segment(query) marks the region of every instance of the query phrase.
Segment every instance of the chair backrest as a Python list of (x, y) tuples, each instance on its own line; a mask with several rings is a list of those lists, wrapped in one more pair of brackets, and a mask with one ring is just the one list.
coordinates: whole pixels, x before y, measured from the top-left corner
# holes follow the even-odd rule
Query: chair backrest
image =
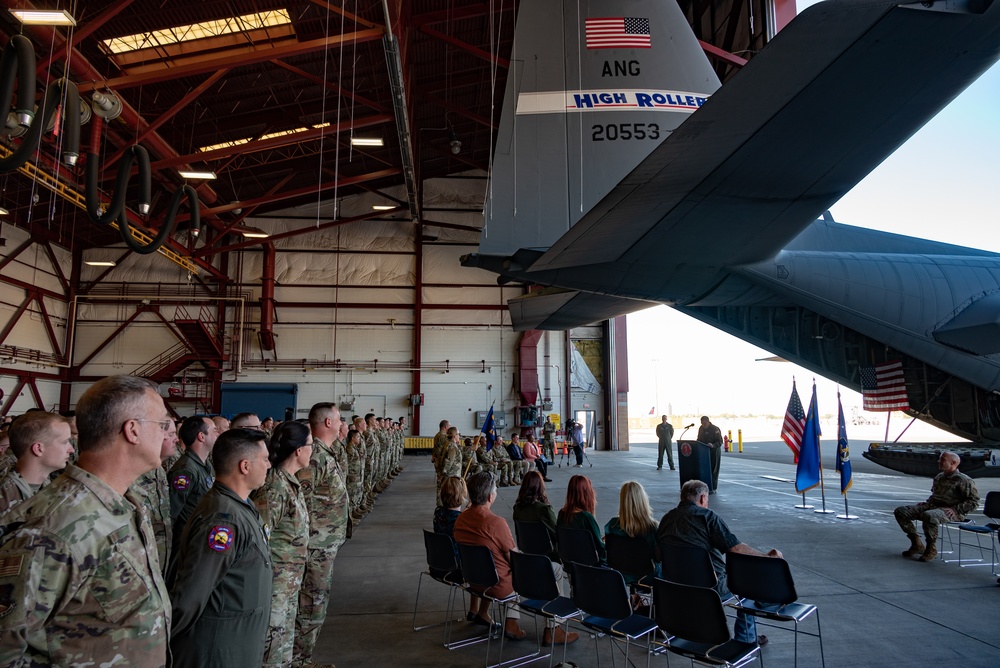
[(723, 604), (717, 592), (712, 588), (691, 586), (656, 578), (653, 583), (655, 617), (658, 627), (668, 634), (688, 641), (713, 645), (720, 645), (728, 642), (731, 638)]
[(661, 568), (663, 579), (677, 583), (691, 586), (712, 588), (716, 586), (718, 579), (712, 564), (711, 558), (707, 550), (703, 548), (689, 545), (675, 544), (660, 541), (661, 555)]
[(762, 556), (749, 555), (730, 552), (726, 554), (727, 586), (732, 593), (742, 598), (783, 605), (793, 602), (798, 598), (788, 564), (784, 559)]
[(488, 547), (458, 543), (463, 578), (468, 584), (485, 590), (497, 584), (499, 579), (491, 551)]
[(614, 569), (590, 566), (574, 563), (572, 567), (574, 575), (574, 582), (572, 599), (575, 605), (589, 615), (609, 619), (619, 620), (629, 618), (633, 612), (628, 591), (622, 574)]
[(994, 491), (987, 493), (984, 504), (984, 515), (995, 520), (1000, 519), (1000, 492)]
[(646, 539), (642, 536), (632, 537), (611, 534), (607, 534), (605, 538), (608, 565), (624, 574), (638, 578), (655, 573), (655, 567), (653, 550)]
[(459, 569), (455, 555), (455, 547), (451, 537), (445, 534), (436, 533), (425, 529), (423, 533), (428, 566), (432, 571), (451, 572)]
[(550, 601), (560, 596), (552, 568), (552, 563), (547, 556), (513, 551), (510, 553), (513, 587), (515, 592), (524, 598)]
[(558, 553), (564, 564), (575, 563), (594, 567), (601, 562), (591, 533), (583, 529), (579, 529), (562, 526), (557, 526)]
[(555, 550), (549, 530), (542, 522), (514, 521), (518, 548), (525, 553), (535, 555), (549, 555)]

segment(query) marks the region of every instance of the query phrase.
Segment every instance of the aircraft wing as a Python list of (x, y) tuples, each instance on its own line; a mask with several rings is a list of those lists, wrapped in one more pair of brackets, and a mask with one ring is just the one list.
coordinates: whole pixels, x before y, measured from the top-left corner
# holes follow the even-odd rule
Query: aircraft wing
[[(668, 288), (650, 277), (669, 267), (723, 267), (756, 262), (774, 255), (996, 61), (1000, 47), (1000, 1), (977, 0), (907, 4), (845, 0), (816, 4), (791, 22), (746, 67), (716, 93), (526, 271), (554, 276), (566, 268), (601, 264), (602, 292), (645, 298), (670, 299)], [(572, 281), (547, 280), (540, 274), (539, 282), (572, 287)], [(946, 166), (927, 165), (930, 173)]]
[(508, 300), (508, 305), (514, 331), (523, 331), (534, 329), (559, 331), (566, 330), (615, 317), (654, 306), (651, 302), (606, 296), (596, 294), (556, 288), (550, 288)]

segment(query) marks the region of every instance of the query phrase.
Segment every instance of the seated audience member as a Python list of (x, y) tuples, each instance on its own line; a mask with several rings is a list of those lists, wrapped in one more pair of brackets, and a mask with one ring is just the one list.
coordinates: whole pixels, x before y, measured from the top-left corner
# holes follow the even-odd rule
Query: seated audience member
[[(664, 515), (659, 524), (657, 535), (660, 542), (700, 547), (708, 551), (717, 577), (716, 590), (724, 601), (732, 596), (728, 589), (724, 554), (729, 552), (781, 558), (782, 554), (774, 548), (765, 554), (742, 542), (733, 535), (722, 518), (708, 508), (709, 498), (709, 487), (704, 481), (691, 480), (682, 485), (679, 505)], [(763, 647), (767, 642), (767, 636), (757, 636), (754, 617), (737, 612), (733, 638), (743, 642), (756, 642)]]
[(22, 416), (11, 428), (9, 434), (11, 451), (16, 458), (16, 463), (6, 475), (0, 477), (0, 515), (36, 494), (50, 479), (51, 474), (66, 467), (74, 450), (71, 440), (71, 430), (67, 419), (53, 413), (37, 411)]
[[(442, 505), (435, 509), (433, 520), (433, 528), (435, 533), (447, 535), (454, 540), (454, 527), (468, 496), (466, 483), (461, 477), (451, 476), (443, 481), (441, 489), (441, 499)], [(467, 621), (487, 625), (483, 617), (488, 618), (488, 602), (480, 597), (470, 593), (470, 606), (467, 615)], [(460, 563), (458, 549), (456, 543), (455, 550), (456, 563)], [(485, 613), (484, 617), (479, 616), (481, 610)], [(436, 574), (442, 576), (447, 574)]]
[[(494, 476), (490, 473), (482, 472), (471, 476), (468, 482), (470, 505), (456, 520), (453, 533), (456, 543), (489, 547), (492, 554), (499, 582), (483, 593), (499, 598), (510, 596), (513, 592), (509, 555), (516, 545), (506, 521), (492, 512), (491, 507), (497, 496), (497, 488)], [(526, 634), (518, 624), (519, 614), (514, 606), (508, 608), (504, 628), (505, 637), (511, 640), (523, 640)], [(488, 626), (493, 625), (487, 609), (481, 607), (476, 622)]]
[(540, 448), (535, 442), (533, 435), (528, 434), (522, 448), (525, 460), (534, 466), (541, 474), (545, 482), (553, 482), (547, 476), (548, 467)]
[(586, 530), (591, 534), (601, 563), (606, 565), (606, 549), (594, 514), (596, 510), (596, 495), (590, 480), (584, 475), (573, 475), (568, 483), (565, 506), (558, 512), (557, 525), (566, 527)]
[(527, 522), (540, 522), (548, 529), (553, 547), (553, 551), (549, 556), (551, 560), (557, 563), (561, 560), (556, 549), (557, 539), (557, 520), (555, 511), (548, 501), (545, 489), (544, 480), (538, 471), (528, 472), (524, 478), (517, 498), (514, 505), (512, 518), (516, 521)]
[(313, 450), (313, 441), (309, 428), (296, 422), (289, 422), (276, 429), (271, 437), (268, 448), (271, 467), (264, 486), (254, 491), (251, 497), (262, 519), (270, 529), (268, 541), (272, 561), (273, 581), (270, 616), (264, 645), (263, 666), (290, 666), (293, 658), (295, 621), (298, 608), (298, 601), (308, 554), (309, 526), (309, 515), (302, 489), (296, 473), (309, 465)]
[[(618, 535), (632, 538), (643, 537), (649, 545), (656, 563), (656, 575), (660, 576), (659, 551), (657, 540), (657, 524), (653, 516), (648, 495), (640, 483), (633, 481), (628, 481), (622, 485), (620, 492), (620, 500), (619, 515), (609, 520), (605, 527), (605, 535)], [(623, 573), (627, 583), (632, 583), (638, 580), (635, 576)]]

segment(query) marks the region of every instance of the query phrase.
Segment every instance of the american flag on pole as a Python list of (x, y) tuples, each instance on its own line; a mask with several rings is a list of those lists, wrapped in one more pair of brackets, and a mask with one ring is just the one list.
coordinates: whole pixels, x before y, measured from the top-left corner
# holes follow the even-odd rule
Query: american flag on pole
[(650, 35), (650, 23), (648, 18), (620, 17), (611, 17), (607, 18), (585, 18), (586, 49), (631, 48), (651, 48)]
[(909, 408), (902, 365), (901, 361), (894, 361), (881, 364), (871, 367), (862, 367), (860, 372), (863, 398), (863, 410), (878, 412), (887, 412), (897, 410), (904, 410)]
[(786, 411), (781, 431), (781, 438), (793, 452), (797, 462), (800, 451), (806, 418), (794, 381), (791, 396)]

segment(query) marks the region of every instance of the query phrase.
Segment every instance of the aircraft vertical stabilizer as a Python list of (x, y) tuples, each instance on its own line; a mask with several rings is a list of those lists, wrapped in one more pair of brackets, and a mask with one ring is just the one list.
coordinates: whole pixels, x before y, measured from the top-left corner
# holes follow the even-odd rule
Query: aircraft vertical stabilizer
[(548, 248), (618, 184), (721, 85), (677, 4), (658, 0), (608, 0), (587, 2), (547, 0), (521, 3), (518, 13), (511, 64), (486, 206), (484, 231), (479, 250), (482, 254), (510, 254), (521, 248)]

